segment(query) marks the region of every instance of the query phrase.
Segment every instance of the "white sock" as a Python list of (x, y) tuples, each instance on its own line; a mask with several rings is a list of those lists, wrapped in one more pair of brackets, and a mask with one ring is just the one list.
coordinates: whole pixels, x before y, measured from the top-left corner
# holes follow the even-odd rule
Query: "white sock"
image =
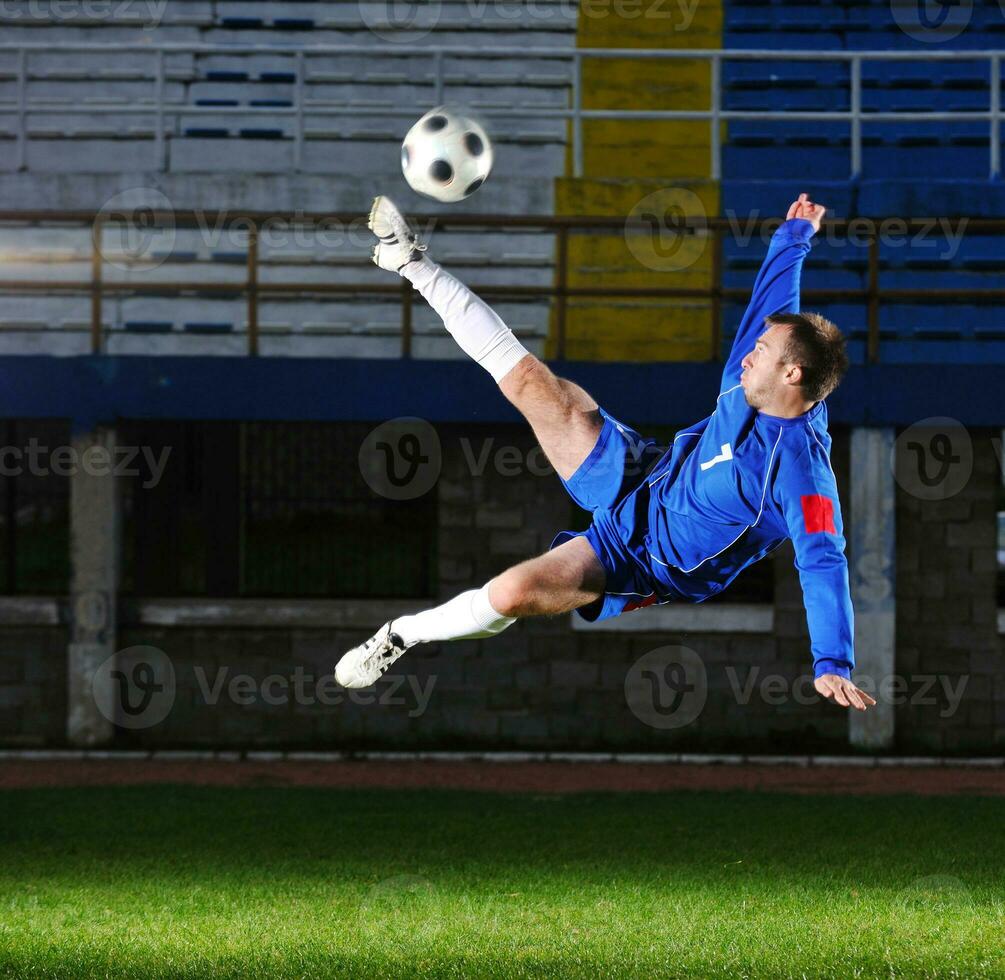
[(462, 593), (442, 605), (419, 613), (398, 618), (393, 621), (392, 628), (408, 645), (427, 642), (483, 638), (497, 635), (515, 622), (517, 618), (500, 615), (492, 606), (488, 596), (489, 583), (481, 588)]
[(497, 384), (528, 352), (506, 325), (492, 309), (458, 280), (427, 257), (423, 256), (405, 265), (400, 271), (415, 287), (442, 319), (447, 330), (464, 351), (490, 373)]

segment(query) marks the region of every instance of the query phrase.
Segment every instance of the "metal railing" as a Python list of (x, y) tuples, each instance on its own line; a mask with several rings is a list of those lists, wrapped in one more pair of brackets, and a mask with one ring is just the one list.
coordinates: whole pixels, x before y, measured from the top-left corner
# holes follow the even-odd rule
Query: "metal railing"
[[(91, 352), (103, 353), (106, 337), (102, 314), (105, 297), (126, 295), (173, 296), (190, 293), (206, 297), (244, 295), (247, 314), (247, 354), (257, 356), (260, 346), (259, 308), (263, 297), (397, 297), (400, 303), (401, 358), (412, 355), (414, 292), (409, 282), (369, 283), (265, 282), (260, 278), (259, 231), (270, 220), (317, 227), (327, 222), (349, 226), (361, 220), (356, 213), (317, 214), (265, 212), (144, 212), (144, 221), (170, 221), (176, 228), (217, 226), (232, 220), (248, 231), (245, 282), (157, 281), (108, 281), (103, 274), (105, 260), (101, 245), (105, 214), (61, 211), (0, 211), (0, 223), (16, 223), (22, 226), (76, 223), (91, 227), (90, 280), (0, 280), (0, 295), (40, 293), (89, 296)], [(710, 282), (706, 287), (570, 286), (569, 241), (575, 234), (655, 235), (654, 221), (603, 216), (443, 215), (415, 217), (428, 234), (441, 229), (518, 229), (555, 235), (555, 271), (552, 285), (502, 284), (471, 284), (473, 290), (489, 299), (553, 300), (555, 357), (562, 360), (566, 354), (570, 299), (680, 299), (708, 301), (711, 314), (710, 361), (722, 359), (722, 302), (746, 302), (751, 288), (723, 286), (723, 242), (738, 232), (735, 218), (682, 218), (671, 227), (658, 230), (663, 234), (704, 237), (709, 251)], [(866, 355), (869, 363), (880, 360), (880, 310), (883, 303), (936, 301), (948, 304), (1005, 305), (1005, 288), (890, 288), (880, 285), (882, 219), (853, 218), (824, 221), (821, 237), (851, 232), (866, 251), (865, 288), (802, 289), (803, 303), (854, 301), (866, 307)], [(1005, 235), (1005, 219), (966, 219), (966, 235)], [(926, 234), (943, 224), (937, 219), (897, 220), (905, 235)]]
[[(60, 52), (98, 53), (114, 57), (126, 52), (150, 55), (152, 99), (125, 105), (96, 102), (73, 106), (29, 100), (31, 54), (53, 52), (52, 44), (0, 44), (0, 53), (16, 54), (16, 100), (0, 104), (0, 118), (15, 116), (18, 168), (24, 169), (27, 159), (27, 119), (30, 114), (64, 115), (80, 110), (92, 115), (124, 115), (153, 117), (156, 158), (152, 170), (165, 170), (169, 121), (177, 124), (178, 117), (225, 116), (293, 119), (294, 170), (301, 169), (308, 119), (341, 116), (411, 118), (430, 107), (417, 103), (406, 106), (350, 106), (338, 102), (308, 99), (311, 57), (364, 55), (372, 59), (428, 57), (431, 61), (434, 105), (449, 99), (448, 85), (492, 81), (491, 75), (470, 75), (458, 83), (447, 78), (447, 61), (451, 58), (488, 61), (513, 58), (551, 60), (565, 65), (570, 105), (566, 107), (494, 107), (477, 110), (485, 118), (556, 119), (571, 121), (574, 176), (584, 175), (584, 120), (703, 120), (710, 125), (711, 179), (722, 177), (721, 123), (733, 120), (768, 121), (847, 122), (850, 139), (850, 176), (857, 177), (862, 171), (863, 123), (890, 122), (987, 121), (989, 141), (989, 175), (993, 180), (1001, 174), (1001, 50), (811, 51), (688, 49), (684, 50), (480, 47), (383, 45), (365, 48), (350, 45), (256, 46), (197, 44), (118, 45), (59, 43)], [(168, 55), (204, 56), (284, 56), (293, 59), (292, 106), (195, 106), (165, 99)], [(864, 111), (862, 104), (862, 66), (872, 62), (932, 62), (968, 61), (988, 64), (988, 109), (968, 111)], [(730, 110), (723, 107), (722, 64), (731, 61), (839, 62), (849, 64), (849, 109), (826, 111), (784, 110)], [(584, 106), (583, 62), (592, 59), (663, 61), (702, 61), (708, 63), (710, 103), (704, 110), (595, 109)]]

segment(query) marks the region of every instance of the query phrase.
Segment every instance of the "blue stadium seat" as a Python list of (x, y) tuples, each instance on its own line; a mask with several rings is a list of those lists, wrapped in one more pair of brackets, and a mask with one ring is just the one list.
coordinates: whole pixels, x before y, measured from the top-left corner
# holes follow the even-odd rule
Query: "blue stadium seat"
[(264, 27), (264, 22), (261, 18), (249, 17), (222, 17), (219, 22), (219, 26), (227, 30), (237, 30), (260, 29)]
[(823, 61), (809, 66), (805, 62), (768, 60), (728, 60), (723, 62), (722, 79), (725, 89), (737, 84), (741, 86), (748, 84), (777, 84), (789, 87), (799, 87), (808, 83), (816, 86), (827, 87), (844, 84), (849, 76), (847, 65), (838, 61)]
[(275, 18), (272, 25), (276, 30), (283, 31), (309, 31), (315, 29), (315, 20), (306, 18)]
[(123, 328), (130, 332), (147, 334), (156, 333), (170, 333), (173, 329), (173, 323), (166, 321), (126, 321)]
[(762, 21), (755, 19), (750, 24), (734, 27), (727, 25), (723, 32), (723, 47), (739, 49), (809, 50), (837, 50), (842, 48), (841, 36), (838, 32), (820, 30), (816, 31), (808, 27), (801, 31), (785, 31), (766, 29), (761, 25)]
[(1005, 340), (1005, 324), (985, 324), (979, 323), (974, 325), (975, 340), (987, 342)]
[(228, 70), (210, 70), (206, 72), (205, 77), (207, 81), (220, 82), (246, 82), (249, 78), (248, 73), (244, 71)]
[(239, 136), (244, 139), (254, 139), (281, 140), (286, 138), (286, 134), (281, 129), (269, 128), (241, 127), (238, 132)]
[(186, 333), (207, 334), (213, 334), (230, 333), (234, 331), (234, 326), (232, 323), (210, 322), (186, 322), (183, 328)]

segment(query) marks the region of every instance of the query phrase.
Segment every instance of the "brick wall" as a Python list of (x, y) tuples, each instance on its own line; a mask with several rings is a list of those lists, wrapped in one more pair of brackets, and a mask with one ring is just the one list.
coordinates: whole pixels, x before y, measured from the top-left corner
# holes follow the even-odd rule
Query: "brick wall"
[(908, 690), (895, 718), (899, 748), (941, 752), (999, 750), (1005, 747), (1005, 638), (997, 633), (996, 572), (996, 493), (1001, 477), (993, 439), (1000, 437), (1000, 430), (971, 430), (973, 471), (960, 492), (944, 500), (924, 500), (902, 490), (897, 496), (897, 672), (909, 679)]
[[(381, 682), (375, 694), (348, 695), (331, 685), (316, 689), (341, 652), (366, 638), (371, 629), (121, 627), (119, 648), (148, 645), (164, 650), (176, 669), (177, 693), (168, 718), (150, 728), (121, 733), (120, 746), (186, 746), (594, 749), (654, 751), (720, 750), (772, 752), (847, 751), (847, 715), (833, 706), (792, 695), (808, 693), (809, 647), (801, 595), (789, 545), (772, 557), (775, 579), (774, 630), (770, 633), (601, 632), (573, 630), (568, 616), (520, 622), (495, 639), (423, 646), (410, 652), (393, 680)], [(960, 493), (945, 501), (927, 502), (897, 491), (898, 673), (908, 679), (910, 698), (896, 713), (899, 751), (1001, 751), (1005, 729), (1005, 652), (996, 628), (994, 498), (998, 476), (990, 431), (974, 433), (973, 475)], [(576, 526), (567, 497), (554, 474), (538, 475), (541, 460), (525, 427), (439, 426), (444, 464), (439, 484), (440, 592), (429, 604), (481, 584), (511, 564), (545, 549), (558, 529)], [(61, 744), (65, 709), (65, 634), (62, 629), (17, 627), (0, 631), (0, 744)], [(625, 686), (638, 681), (639, 659), (669, 646), (689, 649), (702, 664), (708, 693), (701, 712), (689, 723), (666, 729), (631, 709)], [(834, 461), (848, 516), (848, 439), (836, 431)], [(965, 676), (963, 695), (952, 714), (942, 684), (956, 691)], [(932, 690), (921, 690), (929, 675), (937, 677)], [(230, 686), (243, 674), (236, 696)]]
[[(572, 630), (569, 616), (522, 621), (491, 641), (464, 641), (418, 647), (402, 660), (404, 679), (378, 684), (376, 704), (361, 704), (344, 697), (340, 704), (265, 704), (260, 684), (269, 674), (291, 679), (298, 668), (313, 680), (328, 672), (341, 651), (365, 639), (370, 630), (212, 630), (128, 628), (121, 631), (120, 647), (146, 643), (164, 650), (176, 666), (178, 691), (170, 717), (151, 729), (128, 734), (133, 745), (260, 745), (421, 748), (615, 749), (649, 751), (726, 749), (758, 751), (842, 750), (846, 743), (845, 715), (830, 705), (797, 703), (787, 694), (811, 666), (801, 596), (789, 549), (782, 548), (775, 560), (777, 633), (728, 635), (672, 632), (597, 633)], [(557, 530), (574, 526), (577, 519), (556, 475), (546, 472), (526, 427), (440, 426), (443, 466), (438, 485), (440, 527), (440, 601), (484, 582), (512, 564), (546, 549)], [(694, 722), (670, 730), (657, 727), (630, 710), (624, 687), (640, 657), (667, 646), (686, 647), (704, 664), (708, 698)], [(251, 674), (259, 687), (251, 705), (235, 704), (227, 688), (237, 673)], [(847, 440), (839, 438), (835, 455), (840, 479), (847, 468)], [(222, 693), (215, 706), (207, 705), (206, 691), (219, 682)]]
[(67, 658), (66, 653), (68, 635), (65, 628), (56, 626), (12, 626), (0, 630), (0, 744), (27, 748), (61, 743), (65, 737)]

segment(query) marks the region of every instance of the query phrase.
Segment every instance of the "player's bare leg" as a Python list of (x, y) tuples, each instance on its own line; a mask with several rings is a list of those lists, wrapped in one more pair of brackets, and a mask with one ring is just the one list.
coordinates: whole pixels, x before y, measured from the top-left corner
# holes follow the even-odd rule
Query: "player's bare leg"
[(528, 354), (499, 383), (500, 390), (528, 421), (545, 455), (562, 479), (569, 479), (595, 447), (603, 425), (603, 420), (596, 401), (579, 385), (555, 375), (549, 367), (532, 354)]
[(419, 643), (491, 637), (500, 633), (519, 618), (568, 612), (595, 600), (603, 594), (606, 575), (592, 548), (584, 538), (577, 537), (544, 554), (512, 566), (481, 588), (465, 592), (435, 608), (388, 622), (371, 638), (342, 656), (335, 670), (336, 681), (348, 688), (366, 687), (376, 682), (407, 649)]
[[(540, 360), (527, 351), (497, 314), (469, 289), (423, 254), (425, 250), (393, 203), (386, 197), (375, 199), (368, 225), (378, 239), (373, 255), (374, 263), (409, 280), (438, 314), (460, 347), (491, 374), (508, 400), (525, 415), (547, 457), (561, 477), (567, 480), (580, 466), (597, 442), (603, 423), (597, 404), (580, 386), (558, 377)], [(336, 667), (336, 678), (344, 687), (365, 687), (375, 682), (409, 647), (418, 643), (494, 636), (523, 616), (560, 614), (590, 603), (603, 593), (606, 575), (590, 544), (578, 537), (545, 554), (512, 567), (481, 588), (465, 592), (438, 607), (384, 624), (373, 637), (344, 655)]]
[(457, 279), (430, 259), (403, 216), (387, 197), (377, 197), (371, 210), (369, 226), (379, 240), (374, 250), (374, 262), (382, 268), (397, 272), (410, 281), (443, 320), (445, 327), (461, 348), (492, 375), (504, 395), (528, 420), (547, 458), (564, 480), (571, 476), (595, 446), (604, 422), (596, 402), (581, 386), (556, 376), (547, 365), (527, 351), (495, 311)]

